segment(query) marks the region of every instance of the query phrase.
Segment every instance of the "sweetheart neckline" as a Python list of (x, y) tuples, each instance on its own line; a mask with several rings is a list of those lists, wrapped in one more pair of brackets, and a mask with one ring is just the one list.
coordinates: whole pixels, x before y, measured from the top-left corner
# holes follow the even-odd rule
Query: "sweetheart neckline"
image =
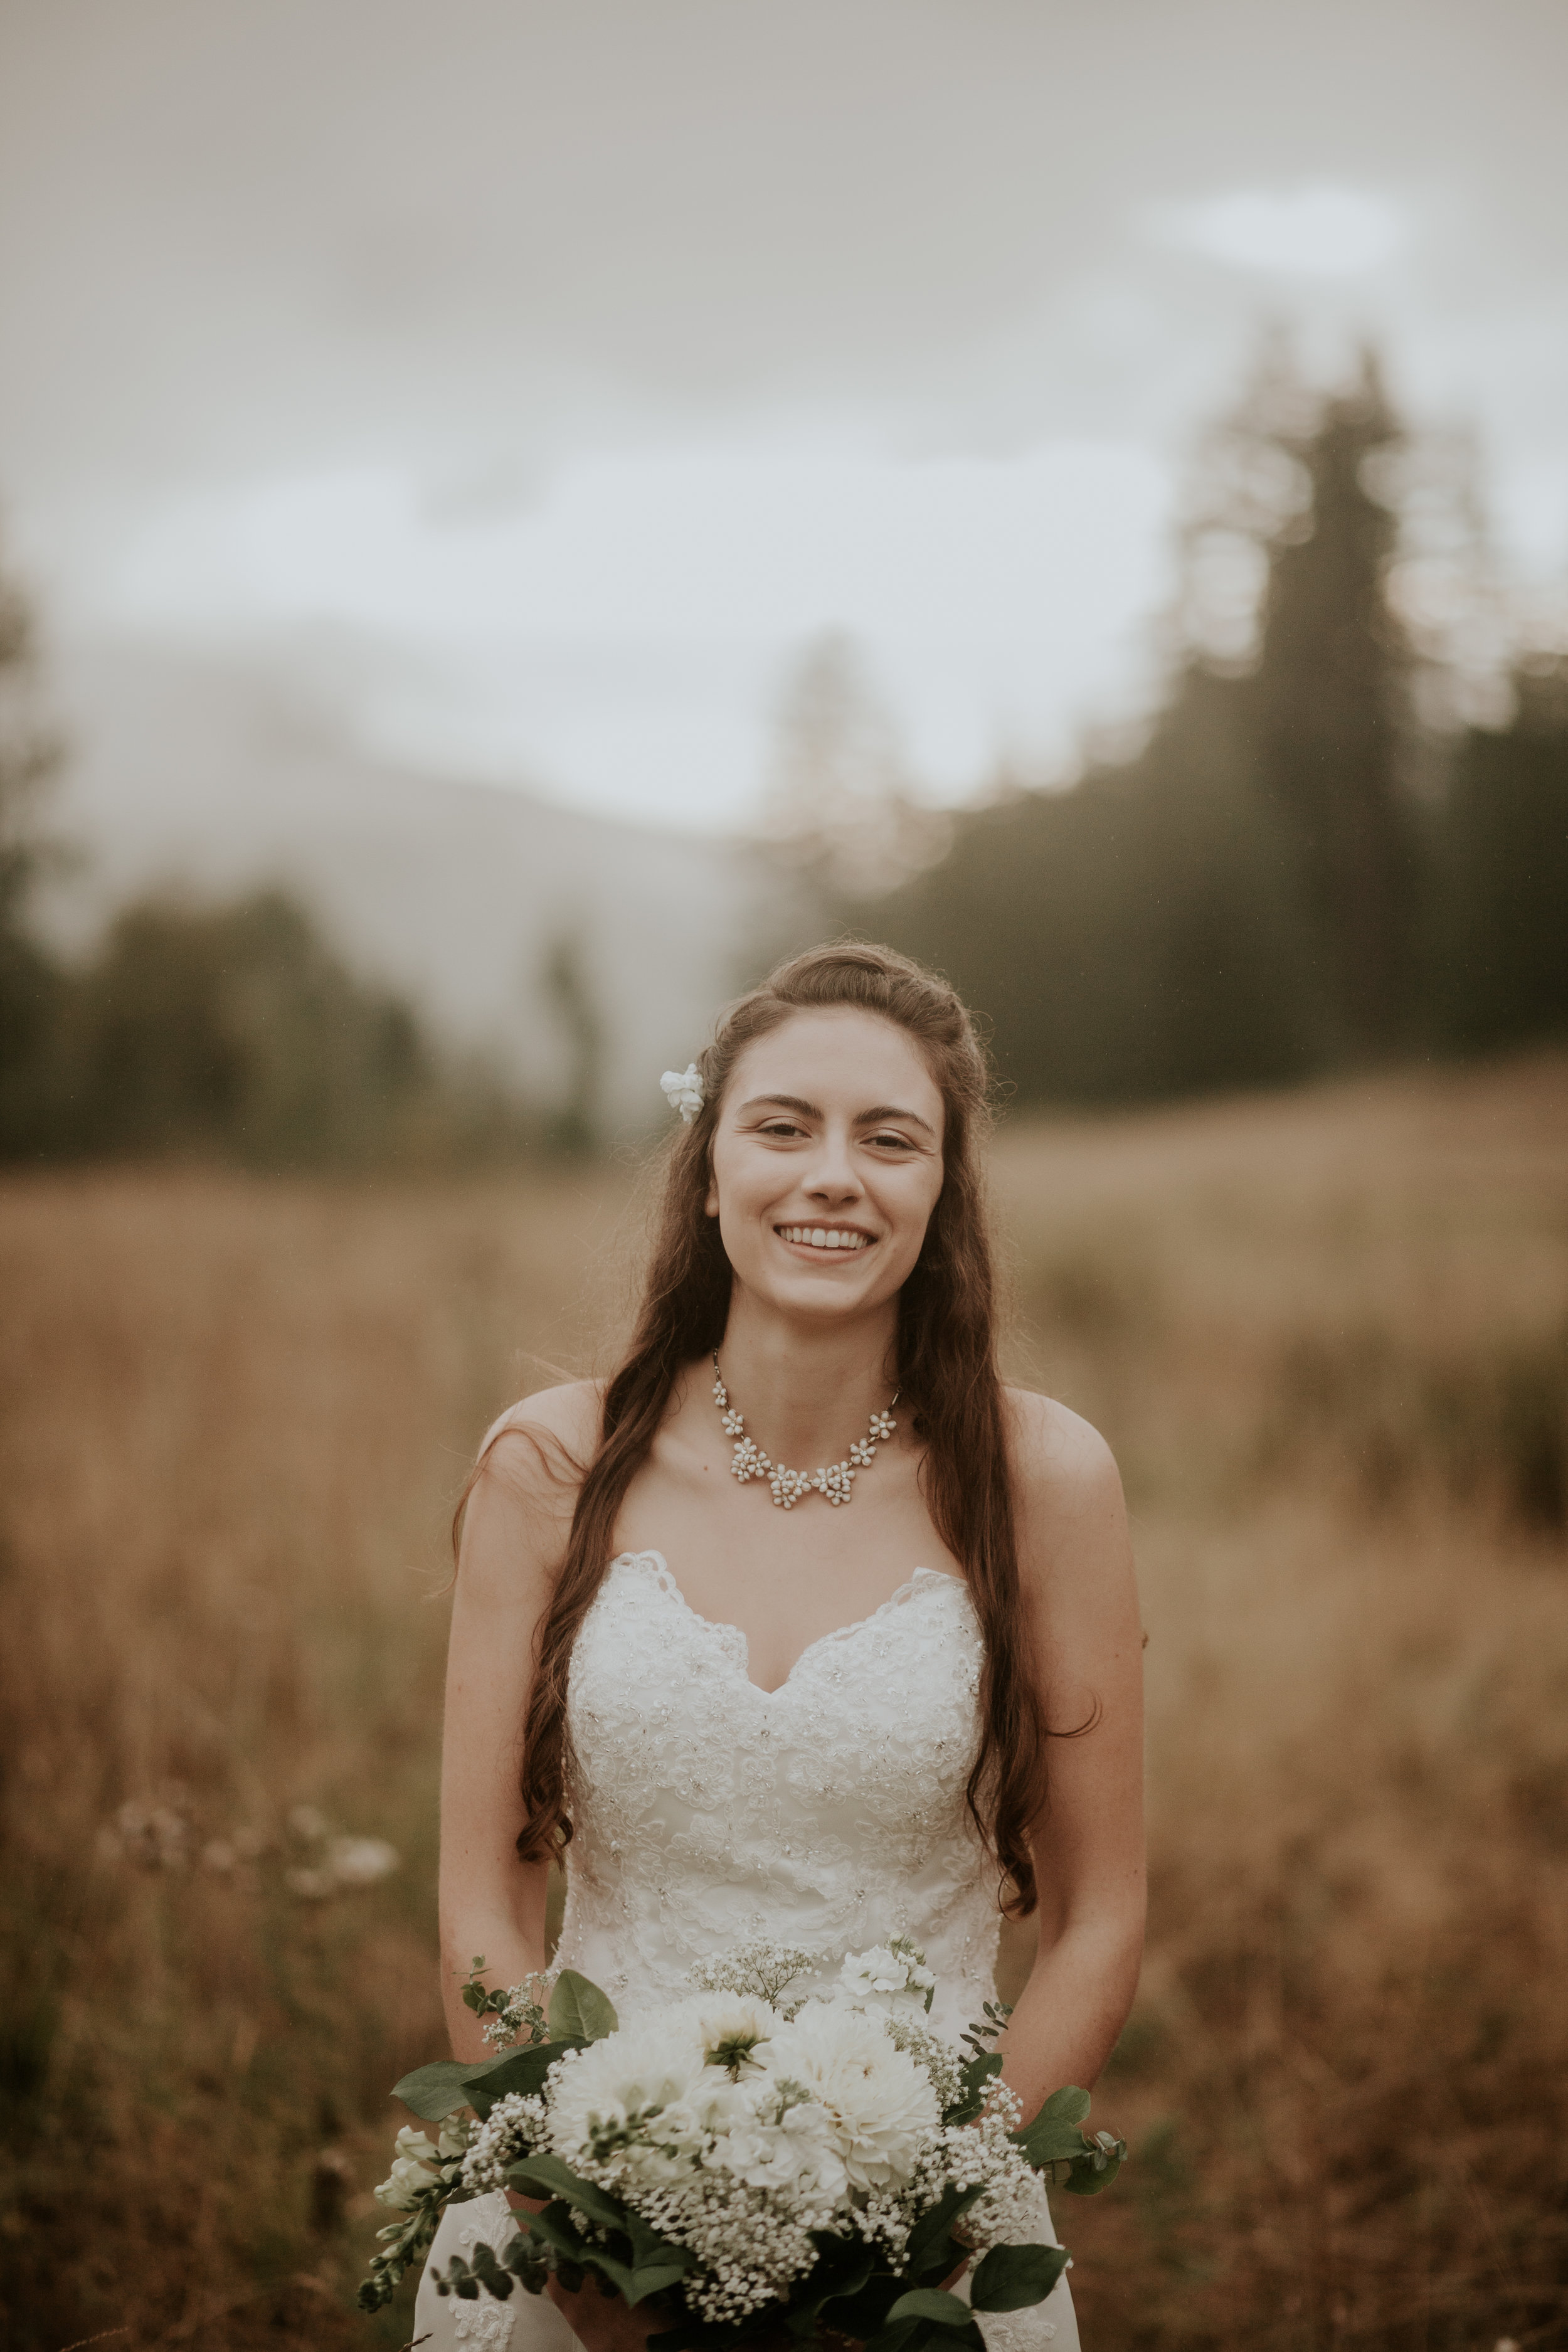
[(921, 1592), (942, 1585), (953, 1586), (969, 1600), (967, 1581), (945, 1571), (917, 1566), (902, 1585), (868, 1614), (814, 1639), (797, 1655), (781, 1683), (770, 1689), (755, 1682), (750, 1673), (750, 1643), (744, 1629), (730, 1621), (715, 1620), (696, 1610), (687, 1598), (663, 1554), (653, 1548), (617, 1554), (611, 1567), (654, 1567), (656, 1584), (698, 1624), (716, 1633), (733, 1635), (741, 1645), (740, 1667), (742, 1680), (761, 1698), (771, 1699), (784, 1696), (805, 1661), (821, 1648), (851, 1636), (894, 1610), (907, 1605)]

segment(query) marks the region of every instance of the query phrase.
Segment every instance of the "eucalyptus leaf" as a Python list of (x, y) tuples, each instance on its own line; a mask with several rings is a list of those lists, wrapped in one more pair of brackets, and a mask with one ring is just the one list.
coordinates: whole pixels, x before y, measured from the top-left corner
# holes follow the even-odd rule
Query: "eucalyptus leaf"
[(910, 2234), (904, 2257), (909, 2273), (917, 2278), (933, 2259), (941, 2259), (943, 2266), (937, 2275), (945, 2275), (956, 2258), (947, 2252), (952, 2223), (984, 2194), (983, 2183), (964, 2189), (950, 2185), (936, 2204), (928, 2210)]
[(1045, 2299), (1065, 2270), (1068, 2257), (1066, 2249), (1040, 2244), (1005, 2245), (994, 2246), (975, 2269), (972, 2283), (972, 2301), (974, 2311), (1003, 2312), (1031, 2307)]
[(552, 2039), (576, 2038), (586, 2044), (616, 2032), (618, 2021), (615, 2008), (606, 1996), (590, 1979), (572, 1969), (563, 1969), (556, 1981), (549, 2003), (548, 2022)]
[(641, 2215), (628, 2209), (623, 2227), (629, 2240), (634, 2266), (637, 2268), (675, 2264), (682, 2274), (696, 2263), (697, 2257), (691, 2251), (655, 2231)]
[(903, 2294), (892, 2305), (888, 2315), (889, 2322), (908, 2318), (929, 2321), (963, 2328), (971, 2323), (971, 2308), (959, 2297), (944, 2290), (918, 2288)]
[(985, 2352), (984, 2340), (977, 2325), (972, 2319), (962, 2328), (945, 2325), (935, 2326), (921, 2340), (921, 2352)]
[(863, 2340), (862, 2352), (899, 2352), (913, 2337), (924, 2332), (923, 2324), (916, 2319), (886, 2324)]
[(1055, 2121), (1059, 2119), (1081, 2125), (1089, 2113), (1091, 2103), (1090, 2093), (1076, 2086), (1068, 2085), (1058, 2090), (1047, 2099), (1039, 2112), (1041, 2116)]
[(464, 2078), (468, 2101), (483, 2119), (500, 2097), (514, 2094), (531, 2096), (541, 2089), (550, 2068), (569, 2050), (584, 2046), (579, 2038), (573, 2037), (524, 2047), (465, 2071)]
[(1120, 2153), (1107, 2155), (1101, 2150), (1091, 2156), (1085, 2156), (1073, 2163), (1062, 2186), (1067, 2192), (1080, 2197), (1095, 2196), (1110, 2186), (1119, 2173), (1123, 2158)]
[(1051, 2164), (1074, 2162), (1092, 2150), (1079, 2125), (1059, 2119), (1047, 2118), (1042, 2112), (1033, 2122), (1011, 2137), (1037, 2171)]
[(464, 2062), (443, 2059), (416, 2069), (398, 2081), (392, 2094), (424, 2121), (437, 2122), (470, 2102), (466, 2080), (475, 2070)]
[(580, 2264), (590, 2256), (594, 2250), (572, 2223), (567, 2209), (557, 2200), (542, 2212), (518, 2211), (515, 2216), (519, 2227), (533, 2237), (544, 2241), (573, 2263)]
[(521, 2193), (562, 2200), (611, 2229), (626, 2231), (627, 2219), (625, 2205), (605, 2189), (580, 2179), (562, 2159), (548, 2153), (539, 2153), (515, 2161), (507, 2170), (507, 2185)]
[[(685, 2273), (686, 2262), (667, 2261), (661, 2263), (634, 2266), (631, 2275), (632, 2291), (626, 2297), (628, 2304), (634, 2306), (649, 2297), (677, 2284)], [(679, 2252), (685, 2254), (688, 2251), (680, 2248)]]

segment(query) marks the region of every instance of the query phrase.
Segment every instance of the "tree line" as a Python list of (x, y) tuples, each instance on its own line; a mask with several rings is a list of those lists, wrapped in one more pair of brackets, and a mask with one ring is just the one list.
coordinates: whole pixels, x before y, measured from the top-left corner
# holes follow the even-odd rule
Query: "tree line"
[(1489, 589), (1466, 484), (1404, 429), (1370, 361), (1353, 386), (1322, 397), (1277, 364), (1210, 439), (1184, 534), (1183, 595), (1165, 695), (1134, 754), (1092, 760), (1071, 789), (1037, 789), (1004, 776), (983, 804), (950, 819), (942, 855), (887, 889), (847, 887), (834, 841), (897, 832), (909, 797), (886, 773), (853, 824), (787, 842), (837, 920), (938, 965), (990, 1020), (999, 1070), (1018, 1103), (1132, 1101), (1270, 1082), (1417, 1055), (1479, 1054), (1568, 1035), (1568, 657), (1520, 646), (1482, 710), (1468, 635), (1487, 625)]
[(273, 1169), (447, 1165), (518, 1154), (553, 1140), (552, 1125), (489, 1069), (438, 1045), (406, 1000), (354, 974), (300, 903), (279, 888), (258, 888), (220, 905), (160, 893), (123, 907), (87, 957), (69, 961), (47, 946), (31, 919), (38, 884), (69, 848), (50, 835), (47, 794), (65, 751), (40, 719), (34, 614), (16, 584), (0, 580), (0, 1160), (183, 1155)]
[[(999, 1071), (1019, 1104), (1133, 1102), (1419, 1056), (1483, 1053), (1568, 1036), (1568, 655), (1526, 645), (1477, 660), (1491, 594), (1467, 476), (1402, 425), (1371, 362), (1348, 388), (1322, 396), (1276, 359), (1204, 446), (1184, 525), (1181, 604), (1172, 618), (1166, 688), (1135, 751), (1094, 757), (1068, 790), (1004, 774), (977, 806), (934, 813), (912, 788), (842, 646), (821, 646), (803, 667), (781, 720), (779, 781), (767, 825), (794, 934), (846, 929), (885, 939), (945, 971), (991, 1025)], [(23, 595), (0, 577), (0, 1159), (192, 1153), (273, 1167), (448, 1164), (542, 1148), (591, 1149), (605, 1021), (570, 939), (542, 943), (542, 1002), (566, 1035), (574, 1076), (565, 1105), (550, 1114), (436, 1041), (407, 1001), (355, 975), (300, 905), (275, 889), (213, 907), (163, 897), (124, 908), (84, 961), (52, 952), (31, 922), (34, 895), (53, 855), (46, 796), (63, 751), (39, 719), (33, 619)]]

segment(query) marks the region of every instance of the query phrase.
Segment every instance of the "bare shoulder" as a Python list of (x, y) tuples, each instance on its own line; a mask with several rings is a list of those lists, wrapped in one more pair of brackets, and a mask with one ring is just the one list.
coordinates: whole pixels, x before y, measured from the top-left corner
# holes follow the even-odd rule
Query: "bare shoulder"
[(1089, 1562), (1122, 1559), (1127, 1548), (1126, 1517), (1120, 1475), (1110, 1446), (1094, 1426), (1058, 1401), (1032, 1391), (1008, 1388), (1005, 1395), (1021, 1549), (1025, 1557), (1060, 1570), (1075, 1555)]
[(603, 1402), (603, 1383), (581, 1380), (533, 1392), (507, 1410), (488, 1431), (480, 1447), (476, 1484), (489, 1483), (510, 1490), (521, 1500), (542, 1500), (542, 1488), (574, 1492), (597, 1446)]
[(597, 1438), (604, 1397), (604, 1382), (583, 1379), (541, 1390), (519, 1401), (498, 1419), (487, 1443), (510, 1431), (545, 1432), (575, 1452), (592, 1451)]
[(1009, 1387), (1004, 1391), (1009, 1423), (1009, 1445), (1014, 1472), (1022, 1495), (1047, 1489), (1064, 1499), (1120, 1489), (1120, 1477), (1110, 1447), (1094, 1426), (1058, 1401), (1034, 1391)]

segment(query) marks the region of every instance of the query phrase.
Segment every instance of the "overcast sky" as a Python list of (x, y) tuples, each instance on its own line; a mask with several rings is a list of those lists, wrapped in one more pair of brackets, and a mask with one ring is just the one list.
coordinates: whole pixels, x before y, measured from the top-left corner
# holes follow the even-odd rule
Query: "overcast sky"
[(759, 790), (781, 681), (800, 645), (828, 627), (851, 631), (922, 775), (944, 795), (971, 791), (998, 755), (1059, 769), (1083, 723), (1115, 716), (1148, 689), (1152, 620), (1169, 591), (1168, 523), (1193, 433), (1235, 393), (1265, 315), (1291, 320), (1323, 363), (1363, 331), (1382, 340), (1396, 393), (1420, 421), (1477, 426), (1495, 532), (1521, 576), (1568, 572), (1568, 7), (1560, 0), (0, 0), (0, 488), (13, 561), (24, 561), (57, 633), (219, 650), (297, 674), (367, 741), (447, 772), (511, 778), (584, 804), (703, 824), (742, 820)]

